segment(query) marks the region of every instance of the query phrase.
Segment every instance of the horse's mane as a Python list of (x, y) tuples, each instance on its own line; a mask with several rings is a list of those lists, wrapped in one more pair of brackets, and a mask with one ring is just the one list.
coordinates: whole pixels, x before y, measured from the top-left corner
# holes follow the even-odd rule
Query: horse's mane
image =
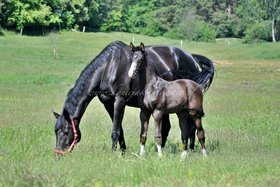
[(91, 80), (95, 74), (94, 73), (101, 67), (102, 67), (105, 62), (107, 62), (107, 58), (111, 55), (113, 51), (117, 52), (118, 50), (121, 51), (121, 49), (127, 45), (120, 41), (115, 41), (106, 46), (92, 61), (88, 64), (80, 74), (79, 78), (76, 81), (74, 86), (69, 91), (67, 95), (67, 100), (66, 98), (64, 109), (66, 109), (69, 113), (73, 115), (75, 112), (76, 108), (79, 104), (78, 98), (85, 97), (85, 96), (89, 98), (91, 97), (89, 92), (93, 90), (89, 90), (91, 85)]

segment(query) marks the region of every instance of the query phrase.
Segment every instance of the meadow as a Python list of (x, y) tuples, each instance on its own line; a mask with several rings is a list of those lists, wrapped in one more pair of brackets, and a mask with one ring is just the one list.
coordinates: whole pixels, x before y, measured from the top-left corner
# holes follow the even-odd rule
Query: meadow
[[(145, 186), (269, 186), (280, 186), (280, 69), (280, 43), (243, 44), (238, 40), (220, 40), (213, 43), (201, 43), (185, 41), (180, 46), (180, 41), (157, 37), (156, 38), (126, 33), (83, 33), (71, 32), (53, 33), (46, 36), (20, 36), (6, 31), (5, 36), (0, 36), (0, 186)], [(136, 45), (142, 41), (146, 45), (153, 44), (174, 45), (192, 53), (202, 54), (212, 59), (215, 63), (216, 73), (211, 87), (205, 95), (204, 106), (206, 115), (203, 122), (206, 133), (206, 144), (209, 154), (205, 159), (200, 153), (197, 141), (196, 152), (190, 154), (184, 162), (180, 162), (181, 143), (179, 126), (176, 117), (172, 115), (172, 127), (162, 158), (158, 158), (155, 149), (152, 123), (149, 131), (147, 145), (147, 153), (144, 158), (139, 158), (139, 132), (140, 128), (139, 109), (126, 107), (123, 124), (126, 140), (128, 147), (126, 156), (122, 158), (120, 150), (114, 153), (111, 150), (111, 122), (101, 103), (95, 97), (89, 106), (81, 122), (82, 139), (71, 154), (57, 161), (54, 156), (55, 140), (54, 128), (55, 120), (51, 110), (61, 112), (66, 95), (85, 66), (109, 43), (118, 39), (129, 44), (133, 37)]]

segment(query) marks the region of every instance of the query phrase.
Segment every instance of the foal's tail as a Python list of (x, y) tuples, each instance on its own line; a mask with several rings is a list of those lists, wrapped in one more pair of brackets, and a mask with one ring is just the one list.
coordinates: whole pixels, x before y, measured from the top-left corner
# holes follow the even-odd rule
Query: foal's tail
[(208, 90), (211, 84), (214, 77), (214, 65), (212, 61), (206, 57), (201, 55), (196, 54), (192, 54), (193, 57), (198, 63), (202, 69), (202, 71), (201, 72), (197, 74), (193, 74), (193, 80), (201, 85), (203, 89), (204, 93)]

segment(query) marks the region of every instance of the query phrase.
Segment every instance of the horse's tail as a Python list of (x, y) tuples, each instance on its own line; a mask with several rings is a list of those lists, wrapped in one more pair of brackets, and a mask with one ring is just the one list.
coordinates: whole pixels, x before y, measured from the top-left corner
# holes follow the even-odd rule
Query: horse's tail
[(195, 81), (201, 85), (203, 89), (204, 92), (206, 92), (209, 88), (211, 84), (214, 77), (214, 71), (215, 71), (213, 62), (211, 60), (204, 56), (196, 54), (192, 54), (193, 57), (198, 63), (202, 69), (202, 71), (198, 74), (194, 76)]

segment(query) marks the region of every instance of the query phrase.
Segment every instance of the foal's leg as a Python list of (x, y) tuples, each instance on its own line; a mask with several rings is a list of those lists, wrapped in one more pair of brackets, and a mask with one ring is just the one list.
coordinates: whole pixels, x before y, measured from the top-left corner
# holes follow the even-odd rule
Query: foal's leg
[[(124, 136), (122, 125), (121, 123), (120, 129), (119, 142), (120, 148), (124, 154), (125, 150), (126, 152), (126, 145), (125, 141)], [(104, 103), (105, 108), (109, 115), (113, 123), (114, 113), (114, 104), (110, 102), (111, 103)]]
[(149, 119), (151, 115), (152, 114), (146, 111), (141, 109), (140, 115), (141, 125), (140, 142), (141, 146), (140, 151), (140, 156), (143, 156), (145, 153), (145, 143), (146, 143), (148, 127), (149, 123)]
[(205, 146), (205, 139), (204, 130), (202, 124), (202, 118), (199, 116), (194, 116), (193, 118), (195, 122), (197, 130), (197, 134), (199, 141), (201, 145), (201, 150), (203, 155), (206, 156), (207, 154)]
[(196, 130), (196, 126), (194, 121), (193, 120), (191, 116), (190, 115), (187, 119), (187, 125), (191, 126), (190, 127), (190, 135), (189, 140), (190, 138), (190, 143), (189, 147), (191, 151), (194, 151), (195, 141), (195, 136), (196, 136), (195, 134)]
[(179, 119), (179, 123), (181, 131), (181, 136), (183, 147), (183, 151), (181, 155), (181, 160), (184, 160), (187, 155), (188, 155), (187, 151), (188, 143), (188, 139), (190, 135), (190, 126), (187, 122), (187, 113), (186, 111), (182, 111), (178, 113), (177, 114), (177, 115)]
[(117, 147), (117, 141), (118, 141), (121, 134), (121, 132), (122, 126), (121, 126), (123, 118), (125, 106), (125, 100), (124, 98), (120, 96), (116, 96), (114, 104), (114, 109), (113, 122), (112, 139), (112, 150), (114, 150), (115, 151)]
[(162, 149), (161, 151), (162, 139), (161, 131), (162, 123), (162, 117), (163, 113), (161, 111), (157, 110), (156, 109), (153, 113), (154, 120), (155, 126), (155, 140), (157, 145), (158, 155), (160, 158), (162, 155)]

